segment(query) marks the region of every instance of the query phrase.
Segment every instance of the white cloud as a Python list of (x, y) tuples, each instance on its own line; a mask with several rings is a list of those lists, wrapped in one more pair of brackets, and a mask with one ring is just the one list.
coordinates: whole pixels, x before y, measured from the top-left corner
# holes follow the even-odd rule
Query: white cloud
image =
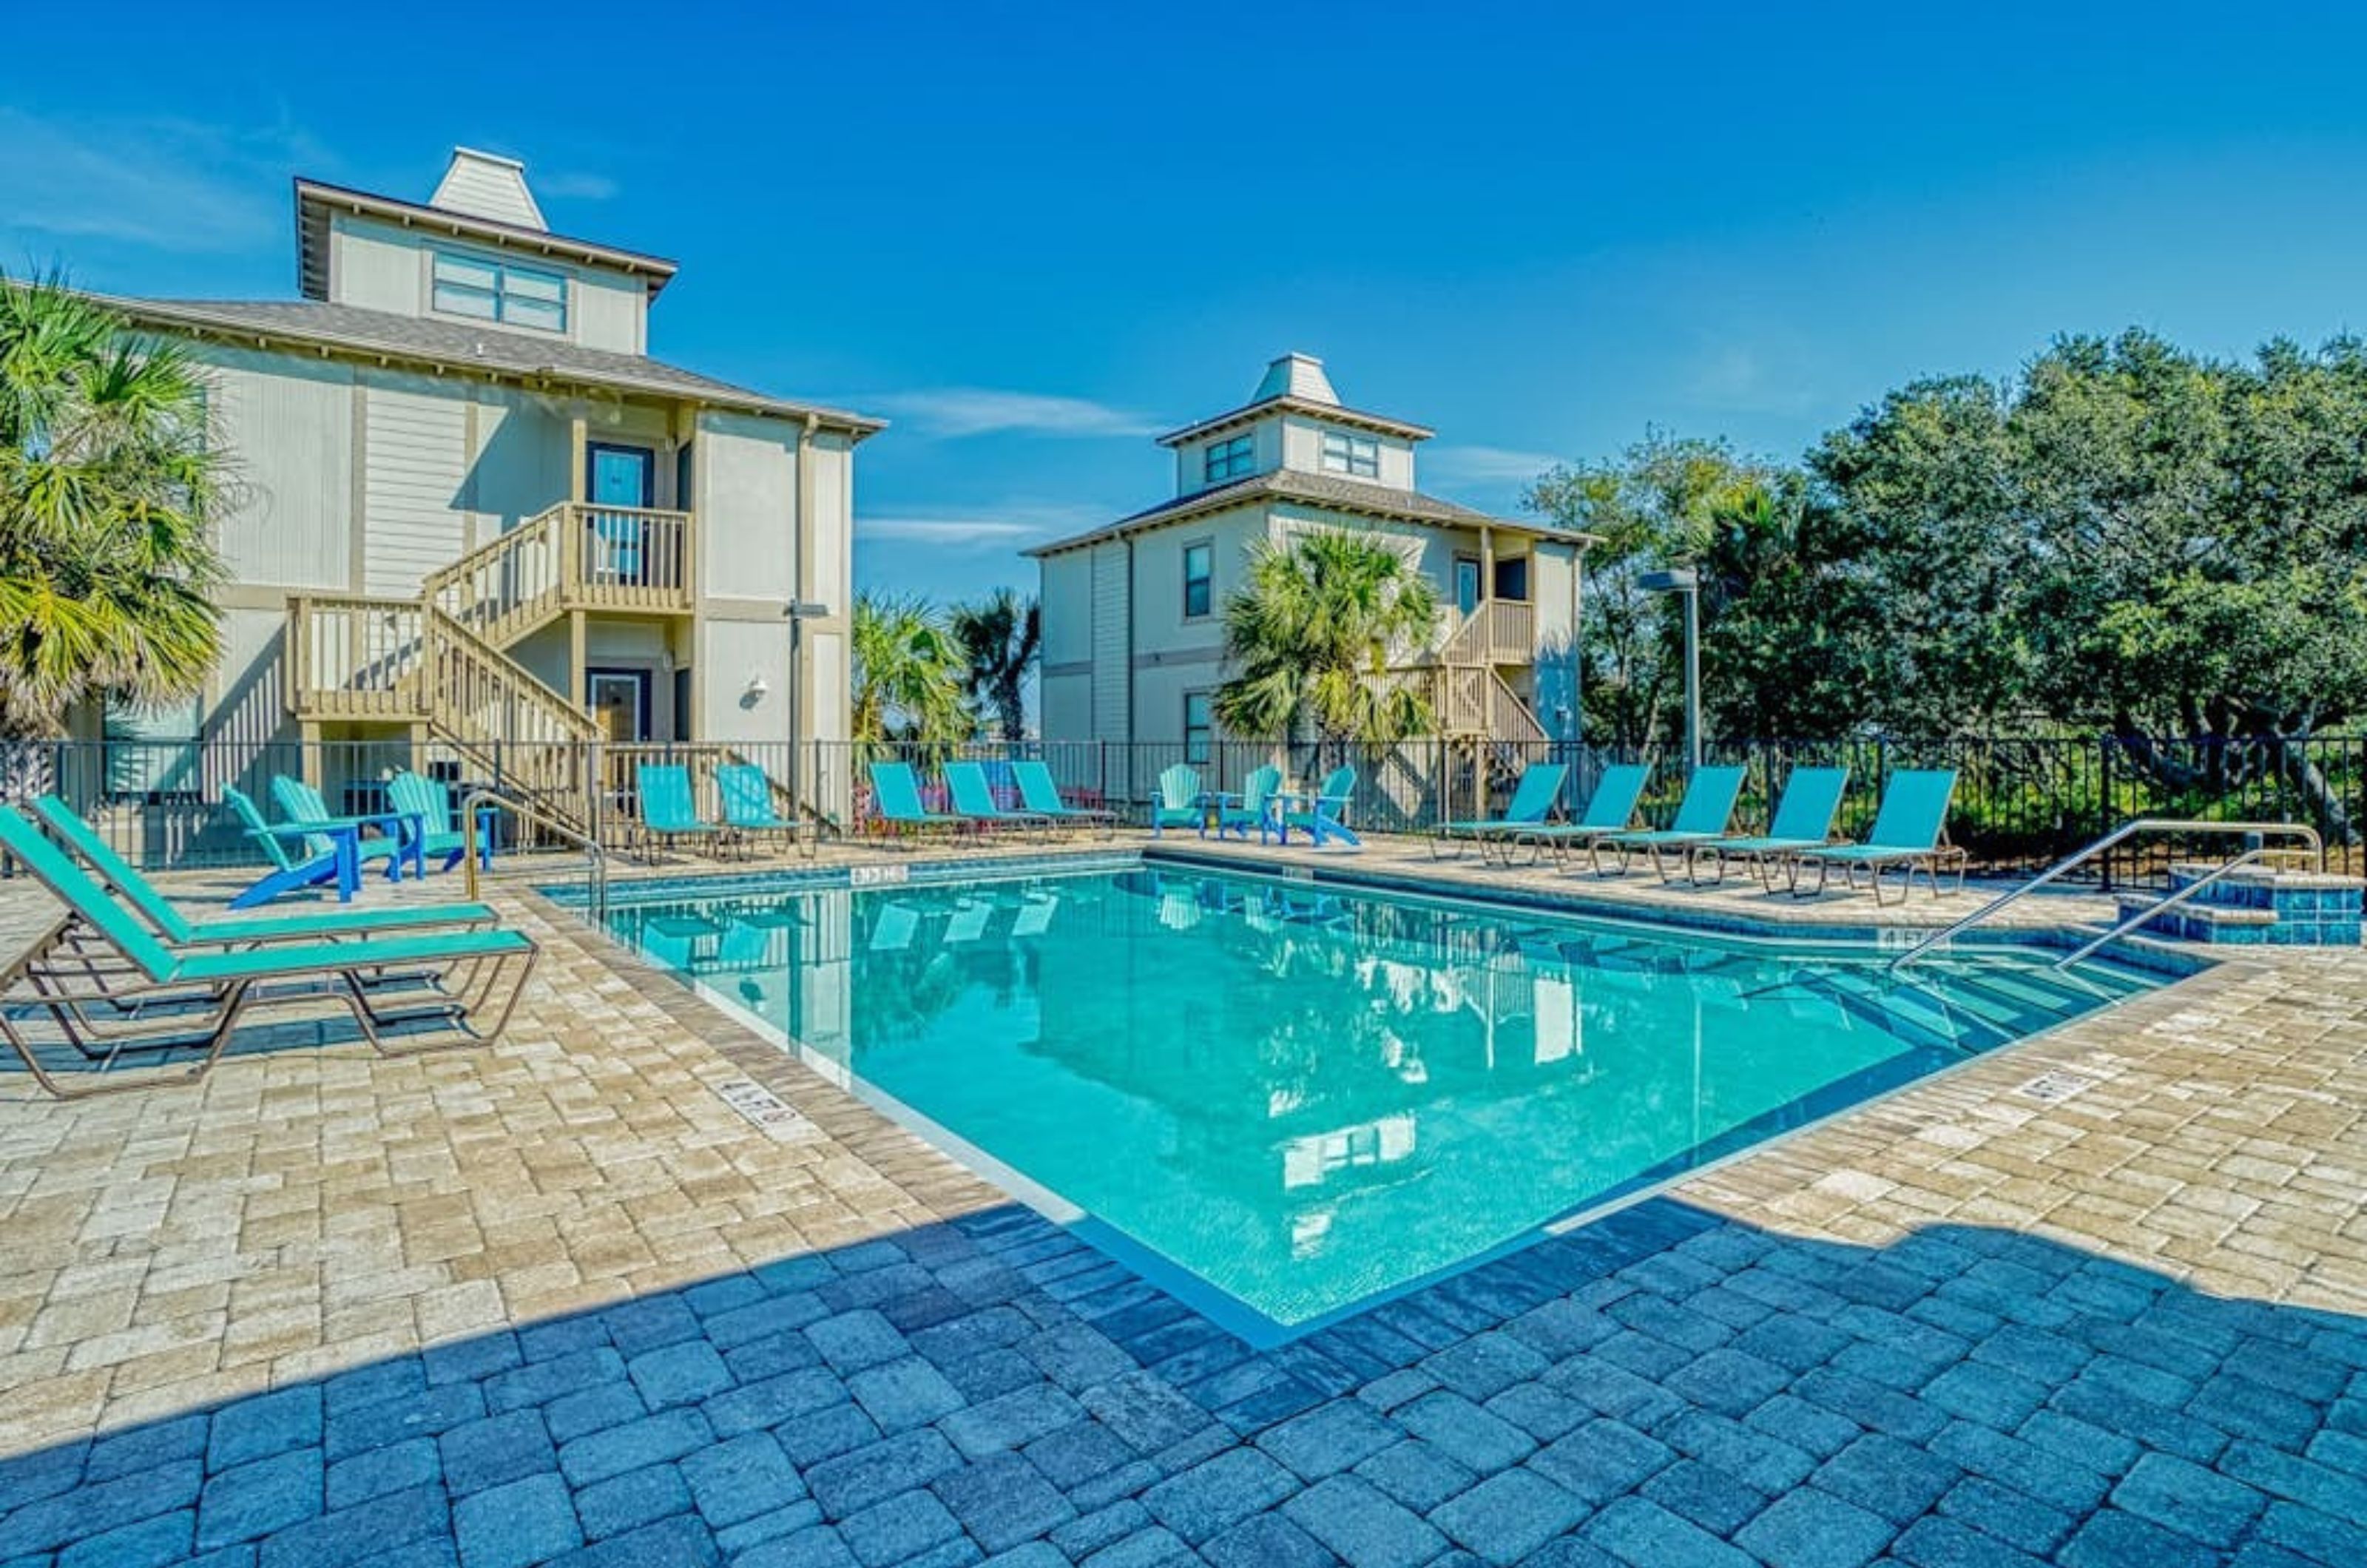
[(187, 251), (232, 252), (272, 242), (285, 228), (287, 180), (293, 167), (327, 163), (309, 137), (288, 125), (243, 130), (168, 118), (95, 120), (48, 118), (0, 107), (0, 224), (62, 238), (110, 240)]
[(1161, 426), (1143, 416), (1085, 399), (995, 389), (954, 387), (872, 395), (861, 405), (879, 408), (893, 418), (910, 422), (923, 434), (949, 438), (995, 434), (1017, 434), (1059, 437), (1140, 437), (1157, 434)]
[(926, 511), (882, 516), (859, 515), (855, 521), (857, 544), (884, 544), (957, 554), (1008, 552), (1089, 529), (1118, 514), (1115, 512), (1059, 503), (1048, 505), (1024, 504), (947, 514)]
[(1447, 445), (1424, 447), (1420, 454), (1420, 464), (1427, 476), (1470, 484), (1528, 484), (1563, 460), (1550, 454), (1485, 446)]
[(611, 200), (619, 194), (620, 186), (614, 178), (586, 171), (567, 171), (548, 175), (529, 173), (529, 184), (537, 195), (591, 201)]
[(1770, 352), (1745, 344), (1730, 343), (1705, 347), (1691, 367), (1683, 389), (1685, 397), (1707, 410), (1727, 412), (1794, 416), (1817, 407), (1818, 398), (1798, 375), (1799, 355)]

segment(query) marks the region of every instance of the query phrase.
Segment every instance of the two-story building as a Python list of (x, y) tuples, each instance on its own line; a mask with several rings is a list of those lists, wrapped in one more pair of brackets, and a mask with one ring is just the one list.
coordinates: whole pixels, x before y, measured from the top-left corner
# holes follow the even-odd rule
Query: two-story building
[(300, 739), (307, 771), (337, 773), (338, 742), (406, 737), (474, 776), (593, 739), (787, 750), (789, 740), (844, 740), (848, 724), (853, 454), (879, 421), (719, 382), (651, 356), (650, 314), (677, 267), (663, 257), (550, 232), (519, 162), (461, 149), (425, 204), (298, 178), (294, 187), (299, 299), (282, 301), (112, 299), (139, 329), (181, 342), (209, 372), (211, 434), (236, 457), (232, 502), (220, 520), (227, 657), (192, 712), (132, 719), (143, 735), (284, 754)]
[(1174, 496), (1108, 525), (1035, 549), (1042, 578), (1041, 730), (1048, 742), (1105, 739), (1204, 762), (1222, 739), (1211, 698), (1225, 675), (1222, 613), (1257, 544), (1280, 544), (1310, 529), (1346, 529), (1393, 540), (1435, 587), (1443, 613), (1433, 644), (1409, 653), (1405, 678), (1424, 682), (1443, 737), (1523, 744), (1567, 738), (1573, 698), (1572, 655), (1585, 536), (1537, 523), (1501, 519), (1420, 491), (1415, 449), (1433, 433), (1421, 425), (1343, 405), (1318, 359), (1292, 353), (1274, 361), (1246, 403), (1157, 438), (1174, 454)]

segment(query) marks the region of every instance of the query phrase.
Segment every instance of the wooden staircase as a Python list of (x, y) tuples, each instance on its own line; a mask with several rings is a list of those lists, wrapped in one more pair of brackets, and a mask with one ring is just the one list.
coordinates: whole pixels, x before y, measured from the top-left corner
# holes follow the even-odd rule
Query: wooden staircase
[(290, 599), (288, 636), (288, 705), (300, 720), (407, 724), (464, 758), (485, 778), (529, 796), (572, 829), (588, 831), (588, 747), (606, 734), (594, 716), (536, 676), (508, 652), (519, 641), (572, 611), (690, 615), (696, 606), (694, 517), (691, 513), (568, 502), (557, 504), (426, 576), (417, 598), (307, 594)]

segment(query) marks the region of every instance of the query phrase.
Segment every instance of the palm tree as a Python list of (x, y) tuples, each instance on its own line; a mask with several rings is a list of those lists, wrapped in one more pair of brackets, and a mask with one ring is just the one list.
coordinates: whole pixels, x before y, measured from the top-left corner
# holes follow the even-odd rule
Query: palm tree
[(1429, 582), (1387, 540), (1327, 529), (1307, 534), (1283, 547), (1263, 543), (1252, 548), (1246, 581), (1226, 603), (1224, 629), (1227, 658), (1237, 671), (1213, 694), (1213, 715), (1225, 728), (1238, 735), (1285, 741), (1310, 734), (1320, 748), (1347, 740), (1381, 745), (1429, 730), (1434, 722), (1424, 693), (1392, 673), (1403, 654), (1425, 645), (1438, 624), (1438, 598)]
[(1037, 660), (1040, 641), (1039, 604), (1004, 586), (980, 602), (955, 606), (950, 615), (949, 626), (967, 660), (966, 688), (983, 716), (991, 716), (1003, 741), (1023, 739), (1025, 681)]
[(145, 706), (190, 696), (198, 691), (221, 654), (219, 612), (208, 595), (222, 573), (207, 528), (226, 484), (226, 457), (207, 447), (204, 375), (177, 346), (132, 338), (122, 319), (53, 278), (28, 282), (0, 276), (0, 736), (55, 735), (73, 705), (104, 694)]
[(852, 733), (856, 740), (874, 745), (895, 740), (938, 746), (968, 738), (973, 721), (963, 697), (965, 668), (960, 648), (934, 607), (920, 597), (865, 593), (857, 596), (855, 612)]

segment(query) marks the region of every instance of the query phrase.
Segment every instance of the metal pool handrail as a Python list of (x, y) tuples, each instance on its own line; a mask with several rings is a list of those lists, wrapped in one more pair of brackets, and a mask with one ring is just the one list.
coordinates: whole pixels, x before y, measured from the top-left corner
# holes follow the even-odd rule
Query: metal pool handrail
[[(2322, 839), (2314, 828), (2293, 823), (2157, 818), (2139, 818), (2127, 823), (2059, 861), (2035, 875), (1914, 944), (1891, 961), (1886, 969), (1894, 973), (1957, 935), (1979, 924), (2040, 887), (2053, 882), (2090, 859), (2142, 834), (2169, 831), (2237, 834), (2253, 838), (2279, 835), (2304, 840), (2322, 872), (2325, 863)], [(2175, 893), (2072, 956), (2081, 957), (2192, 893), (2192, 887)], [(2263, 846), (2250, 847), (2239, 860), (2219, 868), (2203, 881), (2212, 881), (2266, 852)]]
[(607, 907), (607, 874), (605, 851), (597, 840), (523, 801), (488, 788), (477, 788), (467, 795), (461, 808), (466, 893), (472, 902), (479, 897), (481, 862), (478, 838), (481, 811), (488, 807), (502, 809), (581, 848), (586, 855), (586, 883), (591, 919), (595, 924), (604, 922)]

